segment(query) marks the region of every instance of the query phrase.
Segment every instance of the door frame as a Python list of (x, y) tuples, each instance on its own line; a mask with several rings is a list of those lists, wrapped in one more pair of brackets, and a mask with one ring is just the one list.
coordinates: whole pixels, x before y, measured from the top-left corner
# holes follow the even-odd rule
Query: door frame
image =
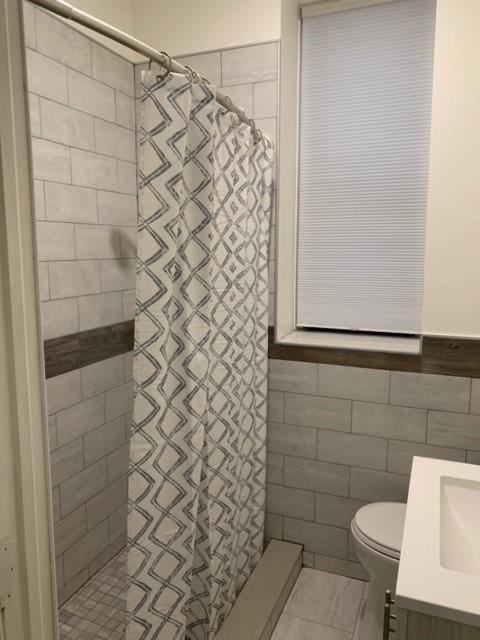
[(0, 511), (3, 521), (0, 525), (0, 534), (8, 537), (13, 578), (12, 593), (4, 609), (6, 640), (52, 640), (58, 637), (57, 606), (54, 562), (52, 502), (50, 480), (43, 352), (38, 284), (32, 171), (26, 85), (25, 47), (23, 33), (23, 13), (21, 0), (0, 0), (0, 144), (0, 350), (0, 435), (3, 451), (0, 455)]

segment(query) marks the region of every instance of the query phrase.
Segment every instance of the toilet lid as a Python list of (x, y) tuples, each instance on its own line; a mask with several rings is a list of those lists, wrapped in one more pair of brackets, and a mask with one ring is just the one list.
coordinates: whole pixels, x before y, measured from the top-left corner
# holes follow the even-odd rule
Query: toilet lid
[(404, 526), (406, 508), (406, 504), (401, 503), (381, 502), (366, 505), (358, 510), (354, 519), (357, 528), (362, 533), (364, 537), (370, 540), (377, 546), (399, 553), (401, 548)]

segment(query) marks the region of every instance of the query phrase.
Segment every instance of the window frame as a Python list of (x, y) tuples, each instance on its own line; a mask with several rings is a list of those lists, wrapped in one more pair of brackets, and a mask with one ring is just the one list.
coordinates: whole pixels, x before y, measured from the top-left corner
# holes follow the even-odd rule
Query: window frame
[(297, 248), (299, 140), (300, 51), (301, 43), (301, 9), (310, 7), (318, 15), (332, 12), (393, 2), (398, 0), (282, 0), (279, 90), (279, 122), (277, 182), (277, 218), (275, 264), (275, 342), (290, 345), (386, 352), (390, 353), (417, 354), (421, 352), (421, 336), (407, 336), (325, 330), (305, 330), (297, 328), (296, 316)]

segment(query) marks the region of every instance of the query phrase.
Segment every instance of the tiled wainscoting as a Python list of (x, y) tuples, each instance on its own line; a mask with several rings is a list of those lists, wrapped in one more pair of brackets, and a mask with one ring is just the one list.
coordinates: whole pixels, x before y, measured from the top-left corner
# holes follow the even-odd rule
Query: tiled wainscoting
[(55, 546), (59, 600), (63, 602), (126, 544), (128, 444), (133, 396), (131, 353), (120, 355), (47, 380), (47, 402), (49, 413), (51, 468), (55, 529)]
[(366, 577), (353, 551), (349, 530), (351, 518), (359, 507), (370, 501), (406, 501), (412, 457), (418, 455), (480, 464), (480, 380), (463, 377), (411, 373), (279, 360), (269, 360), (268, 482), (267, 495), (267, 536), (304, 544), (306, 565), (352, 577)]

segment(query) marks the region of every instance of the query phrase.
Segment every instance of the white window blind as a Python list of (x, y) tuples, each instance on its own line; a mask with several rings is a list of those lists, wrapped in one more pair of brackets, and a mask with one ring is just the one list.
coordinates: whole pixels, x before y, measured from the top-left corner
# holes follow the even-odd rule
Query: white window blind
[(317, 14), (302, 17), (299, 147), (297, 288), (297, 326), (375, 332), (420, 333), (423, 285), (425, 221), (426, 216), (435, 11), (435, 0), (396, 0), (377, 5), (324, 13)]

